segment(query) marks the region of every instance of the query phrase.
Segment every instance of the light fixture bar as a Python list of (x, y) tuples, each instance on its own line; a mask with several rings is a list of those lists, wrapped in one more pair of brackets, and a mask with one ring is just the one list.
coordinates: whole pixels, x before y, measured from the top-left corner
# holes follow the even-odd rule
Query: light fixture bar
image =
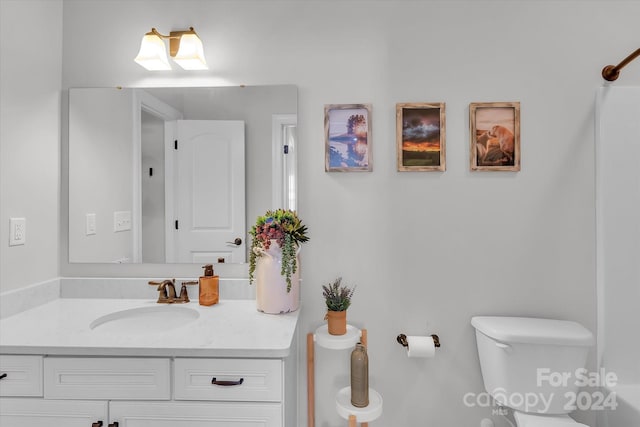
[(204, 53), (202, 42), (195, 32), (194, 28), (190, 26), (189, 30), (181, 31), (173, 31), (168, 35), (164, 35), (158, 32), (156, 28), (152, 28), (150, 32), (146, 34), (141, 45), (141, 49), (135, 61), (144, 67), (150, 70), (162, 70), (171, 69), (167, 59), (164, 43), (162, 43), (162, 53), (158, 52), (160, 42), (164, 39), (169, 39), (169, 52), (172, 59), (185, 70), (204, 70), (208, 69)]

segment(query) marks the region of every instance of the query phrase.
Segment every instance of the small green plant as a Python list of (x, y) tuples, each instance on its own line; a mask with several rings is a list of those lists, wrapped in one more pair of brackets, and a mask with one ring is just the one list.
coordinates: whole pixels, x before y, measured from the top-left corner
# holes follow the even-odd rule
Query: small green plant
[(332, 283), (322, 286), (323, 290), (323, 294), (328, 310), (333, 311), (343, 311), (347, 310), (351, 303), (351, 299), (356, 287), (350, 288), (341, 284), (342, 277), (339, 277)]

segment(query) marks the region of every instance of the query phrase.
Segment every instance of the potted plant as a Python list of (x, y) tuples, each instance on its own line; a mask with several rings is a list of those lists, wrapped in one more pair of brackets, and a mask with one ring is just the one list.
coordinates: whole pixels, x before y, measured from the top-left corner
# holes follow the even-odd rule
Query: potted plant
[(250, 231), (252, 242), (249, 257), (249, 275), (250, 283), (256, 281), (258, 310), (269, 313), (281, 313), (297, 310), (299, 303), (299, 266), (297, 255), (301, 244), (308, 241), (307, 228), (298, 217), (295, 211), (280, 209), (267, 211), (263, 216), (258, 217), (255, 224)]
[(347, 323), (346, 318), (347, 309), (351, 304), (351, 299), (355, 289), (341, 284), (342, 279), (340, 276), (332, 283), (322, 286), (326, 305), (328, 310), (325, 318), (328, 322), (328, 332), (332, 335), (344, 335), (346, 332), (346, 327)]

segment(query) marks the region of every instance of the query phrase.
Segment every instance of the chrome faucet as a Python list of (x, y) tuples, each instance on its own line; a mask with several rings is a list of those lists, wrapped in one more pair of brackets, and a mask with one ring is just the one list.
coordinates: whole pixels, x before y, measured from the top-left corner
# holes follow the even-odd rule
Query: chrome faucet
[(176, 303), (186, 303), (190, 302), (186, 285), (193, 285), (198, 284), (198, 281), (189, 281), (183, 282), (179, 296), (176, 296), (175, 279), (160, 281), (148, 281), (149, 285), (157, 286), (157, 290), (159, 291), (159, 295), (157, 303), (163, 303), (167, 304)]

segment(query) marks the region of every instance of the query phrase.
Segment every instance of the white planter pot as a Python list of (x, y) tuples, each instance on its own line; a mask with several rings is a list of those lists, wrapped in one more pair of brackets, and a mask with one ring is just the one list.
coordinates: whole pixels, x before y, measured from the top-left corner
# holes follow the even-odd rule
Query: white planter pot
[(282, 254), (281, 249), (275, 241), (272, 241), (268, 250), (260, 250), (256, 263), (255, 273), (257, 310), (265, 313), (274, 314), (281, 314), (295, 311), (299, 308), (300, 264), (299, 259), (296, 254), (297, 269), (295, 273), (291, 275), (291, 289), (287, 293), (287, 284), (286, 277), (281, 274), (282, 262)]

